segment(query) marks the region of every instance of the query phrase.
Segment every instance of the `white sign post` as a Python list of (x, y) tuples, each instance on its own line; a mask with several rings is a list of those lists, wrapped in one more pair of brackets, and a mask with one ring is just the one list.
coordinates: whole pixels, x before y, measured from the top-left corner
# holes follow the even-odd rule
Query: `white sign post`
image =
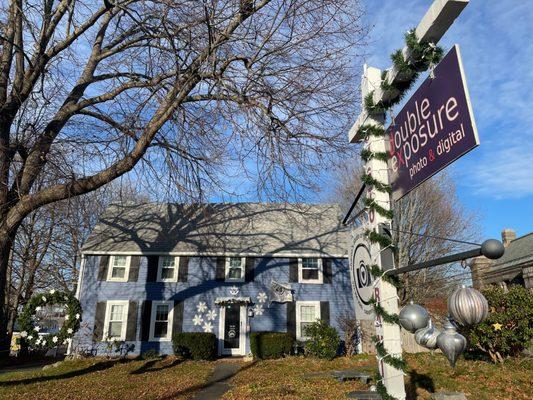
[[(437, 43), (470, 0), (435, 0), (426, 14), (421, 21), (416, 29), (416, 36), (419, 41)], [(383, 113), (370, 115), (365, 109), (349, 133), (349, 139), (351, 143), (363, 141), (365, 148), (373, 153), (380, 153), (387, 152), (388, 148), (387, 137), (368, 136), (365, 140), (357, 134), (360, 127), (364, 125), (374, 125), (384, 129), (385, 117)], [(376, 336), (391, 356), (401, 357), (402, 350), (399, 325), (384, 322), (378, 314), (375, 318)], [(406, 395), (404, 383), (403, 372), (395, 368), (378, 358), (378, 365), (383, 382), (388, 394), (400, 400), (404, 400)], [(374, 288), (374, 298), (388, 314), (399, 314), (396, 287), (381, 279), (376, 279), (372, 284)], [(368, 93), (373, 93), (373, 104), (378, 104), (383, 98), (384, 93), (381, 89), (381, 69), (365, 66), (361, 87), (363, 102)], [(364, 166), (365, 173), (385, 185), (390, 185), (392, 177), (386, 162), (372, 157)], [(367, 185), (366, 198), (370, 199), (385, 210), (390, 210), (392, 206), (392, 198), (388, 193), (376, 190), (371, 186)], [(387, 218), (369, 209), (367, 224), (365, 228), (379, 233), (380, 224), (390, 227), (391, 221)], [(371, 262), (381, 268), (381, 254), (383, 250), (379, 243), (369, 243)], [(396, 79), (397, 72), (392, 69), (391, 73), (387, 74), (390, 83)], [(408, 51), (404, 49), (403, 54), (407, 61)], [(351, 271), (353, 275), (356, 266), (352, 265)], [(352, 275), (352, 285), (355, 280)]]

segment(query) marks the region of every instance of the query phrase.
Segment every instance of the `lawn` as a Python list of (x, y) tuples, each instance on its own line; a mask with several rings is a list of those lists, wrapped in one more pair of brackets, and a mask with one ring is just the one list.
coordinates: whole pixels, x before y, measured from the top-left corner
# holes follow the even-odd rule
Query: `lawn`
[[(59, 367), (41, 370), (0, 374), (0, 399), (70, 399), (157, 399), (164, 400), (189, 398), (205, 383), (215, 366), (216, 362), (183, 362), (173, 357), (162, 360), (135, 360), (123, 361), (100, 359), (73, 360), (62, 363)], [(358, 380), (340, 383), (330, 375), (330, 371), (342, 369), (358, 369), (371, 372), (375, 369), (375, 358), (371, 356), (358, 356), (351, 358), (343, 357), (330, 361), (324, 361), (300, 357), (261, 361), (254, 363), (243, 363), (241, 369), (230, 381), (232, 388), (224, 395), (223, 400), (278, 399), (343, 399), (348, 391), (366, 389)], [(530, 383), (533, 372), (533, 359), (511, 359), (500, 365), (479, 361), (459, 361), (455, 370), (451, 369), (443, 355), (423, 354), (406, 356), (411, 370), (406, 378), (408, 399), (429, 399), (431, 391), (463, 391), (468, 398), (477, 400), (532, 399), (533, 393)]]
[(169, 357), (164, 360), (125, 360), (121, 362), (114, 360), (98, 359), (90, 359), (66, 361), (57, 367), (46, 370), (6, 373), (0, 375), (0, 399), (50, 400), (55, 399), (65, 400), (82, 399), (187, 399), (197, 390), (198, 386), (204, 383), (213, 370), (213, 363), (207, 362), (183, 362), (173, 357)]

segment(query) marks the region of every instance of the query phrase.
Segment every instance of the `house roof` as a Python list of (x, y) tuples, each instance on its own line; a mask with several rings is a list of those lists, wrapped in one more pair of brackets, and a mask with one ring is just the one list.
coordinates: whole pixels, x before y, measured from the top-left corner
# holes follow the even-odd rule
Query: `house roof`
[(316, 205), (273, 203), (220, 203), (200, 204), (146, 203), (138, 205), (112, 205), (105, 212), (82, 248), (82, 252), (86, 254), (104, 252), (154, 253), (171, 252), (182, 254), (199, 254), (208, 255), (231, 254), (254, 255), (280, 255), (292, 253), (342, 257), (347, 256), (349, 245), (349, 231), (340, 224), (340, 208), (334, 205)]
[(508, 266), (517, 265), (529, 260), (533, 260), (533, 232), (530, 233), (513, 240), (512, 240), (506, 249), (504, 255), (499, 259), (491, 266), (496, 267), (506, 264), (504, 265)]

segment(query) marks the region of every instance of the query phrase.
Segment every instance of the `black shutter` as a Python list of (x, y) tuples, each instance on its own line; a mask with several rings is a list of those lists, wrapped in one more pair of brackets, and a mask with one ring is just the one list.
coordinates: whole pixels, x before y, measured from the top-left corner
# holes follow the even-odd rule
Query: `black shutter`
[(294, 302), (288, 302), (287, 305), (287, 332), (290, 333), (296, 338), (296, 303)]
[(127, 321), (126, 337), (125, 338), (126, 341), (136, 341), (137, 323), (137, 302), (129, 301)]
[(293, 283), (297, 283), (298, 281), (298, 258), (292, 258), (290, 259), (289, 260), (289, 282)]
[(320, 304), (320, 319), (324, 321), (329, 325), (330, 325), (330, 311), (329, 302), (327, 301), (321, 301)]
[(106, 302), (98, 302), (96, 306), (95, 319), (94, 327), (93, 332), (93, 341), (103, 341), (103, 331), (105, 320)]
[(157, 279), (157, 275), (159, 256), (154, 255), (152, 256), (148, 256), (147, 278), (147, 282), (155, 282)]
[(248, 282), (254, 282), (254, 278), (255, 258), (251, 257), (246, 257), (245, 262), (245, 281)]
[(173, 317), (172, 326), (172, 335), (182, 332), (183, 319), (184, 307), (184, 302), (181, 300), (175, 300), (174, 303)]
[(217, 257), (216, 262), (216, 271), (215, 280), (220, 281), (224, 281), (225, 279), (225, 257)]
[(151, 315), (152, 301), (150, 300), (145, 300), (142, 305), (141, 324), (141, 341), (149, 341), (150, 324), (151, 320)]
[(96, 278), (100, 281), (104, 281), (107, 280), (108, 269), (109, 265), (109, 261), (110, 257), (106, 255), (102, 255), (101, 257), (100, 255), (100, 261), (98, 274), (98, 278)]
[(333, 277), (332, 272), (332, 268), (333, 260), (329, 258), (323, 258), (322, 260), (323, 274), (323, 283), (328, 284), (332, 284), (332, 279)]
[(189, 257), (187, 256), (180, 256), (179, 259), (178, 278), (178, 282), (187, 282), (188, 276), (188, 271)]
[(139, 273), (140, 261), (140, 256), (131, 256), (129, 274), (128, 278), (128, 282), (137, 282)]

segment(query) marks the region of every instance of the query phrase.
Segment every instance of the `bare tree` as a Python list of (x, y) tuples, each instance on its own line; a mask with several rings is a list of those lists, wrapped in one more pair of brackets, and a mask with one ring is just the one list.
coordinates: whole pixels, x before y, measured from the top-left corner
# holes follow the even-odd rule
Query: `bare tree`
[[(425, 261), (463, 250), (472, 246), (462, 242), (474, 242), (479, 239), (479, 230), (476, 216), (463, 207), (457, 195), (455, 185), (450, 175), (441, 173), (427, 181), (394, 204), (393, 239), (398, 250), (396, 262), (399, 267)], [(422, 302), (447, 294), (449, 289), (469, 279), (469, 270), (454, 264), (416, 271), (402, 275), (403, 288), (400, 293), (402, 303), (411, 300)], [(338, 179), (330, 200), (338, 202), (347, 211), (361, 186), (362, 169), (357, 162), (349, 166), (342, 166), (337, 174)], [(362, 211), (361, 203), (355, 212)], [(459, 242), (446, 240), (444, 238), (460, 241)], [(366, 217), (363, 211), (360, 218)]]
[[(361, 22), (361, 11), (357, 0), (104, 0), (100, 3), (86, 0), (5, 0), (0, 7), (0, 245), (0, 298), (5, 298), (8, 260), (16, 233), (25, 217), (45, 205), (92, 191), (133, 170), (141, 180), (155, 177), (173, 185), (173, 190), (184, 195), (202, 196), (206, 190), (221, 189), (219, 177), (231, 168), (244, 169), (243, 173), (261, 177), (257, 190), (265, 196), (279, 196), (299, 185), (310, 185), (310, 179), (324, 160), (343, 145), (345, 132), (354, 115), (355, 84), (354, 49), (366, 35)], [(6, 310), (0, 307), (0, 350), (5, 354)], [(47, 180), (50, 168), (61, 173)], [(40, 178), (44, 184), (38, 188), (34, 185)]]

